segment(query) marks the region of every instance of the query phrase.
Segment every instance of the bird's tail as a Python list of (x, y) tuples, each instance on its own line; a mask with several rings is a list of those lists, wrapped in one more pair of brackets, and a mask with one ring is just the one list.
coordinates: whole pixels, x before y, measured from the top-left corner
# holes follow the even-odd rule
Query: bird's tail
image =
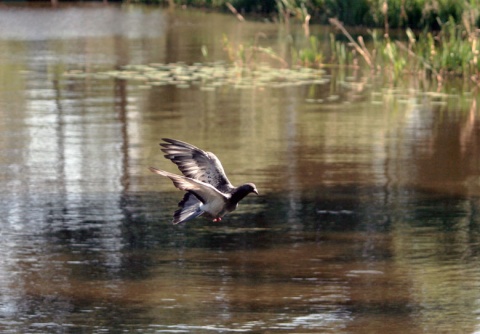
[[(199, 207), (203, 204), (193, 193), (187, 192), (183, 198), (178, 204), (180, 208), (174, 213), (173, 223), (178, 224), (190, 220), (199, 216), (205, 212)], [(177, 175), (151, 167), (149, 169), (154, 173), (170, 178), (173, 182), (176, 187), (189, 192), (188, 188), (183, 187), (179, 180), (187, 178)]]
[(186, 193), (183, 199), (179, 203), (179, 208), (174, 214), (173, 223), (178, 224), (190, 220), (199, 216), (205, 212), (200, 208), (202, 203), (193, 195), (190, 193)]

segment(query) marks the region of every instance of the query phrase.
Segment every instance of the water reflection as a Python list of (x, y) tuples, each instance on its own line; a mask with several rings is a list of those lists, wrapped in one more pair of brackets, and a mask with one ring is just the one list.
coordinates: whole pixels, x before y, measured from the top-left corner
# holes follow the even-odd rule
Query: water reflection
[[(9, 30), (0, 41), (2, 54), (0, 101), (0, 184), (4, 190), (0, 196), (0, 328), (10, 332), (115, 331), (174, 332), (361, 332), (468, 332), (478, 331), (479, 226), (479, 122), (475, 99), (406, 90), (381, 88), (353, 74), (328, 73), (332, 79), (324, 84), (241, 90), (227, 84), (214, 91), (161, 86), (148, 89), (122, 80), (75, 79), (61, 76), (68, 69), (116, 67), (131, 62), (200, 61), (201, 54), (194, 51), (206, 44), (214, 57), (221, 54), (221, 30), (237, 32), (238, 40), (253, 37), (260, 28), (265, 29), (268, 41), (277, 41), (277, 27), (256, 23), (240, 25), (226, 15), (180, 12), (166, 15), (162, 10), (142, 7), (73, 8), (64, 16), (62, 11), (41, 10), (44, 17), (63, 19), (37, 36), (31, 29), (20, 37)], [(263, 196), (245, 199), (238, 210), (220, 225), (203, 220), (181, 226), (171, 226), (168, 221), (182, 193), (173, 191), (171, 185), (147, 173), (151, 164), (176, 169), (161, 157), (158, 146), (160, 137), (178, 137), (214, 151), (222, 160), (232, 182), (253, 179)], [(124, 26), (92, 32), (91, 27), (71, 38), (77, 22), (93, 19), (101, 29), (104, 23), (92, 18), (98, 9), (100, 19), (106, 15), (125, 19)], [(39, 10), (23, 8), (1, 13), (8, 20), (32, 17)], [(42, 26), (35, 19), (29, 28)], [(157, 22), (162, 29), (150, 31)], [(72, 15), (71, 23), (62, 20)]]
[[(2, 32), (1, 38), (19, 41), (53, 41), (61, 39), (95, 38), (121, 36), (129, 39), (146, 38), (153, 38), (164, 34), (166, 26), (166, 16), (163, 11), (155, 10), (151, 11), (145, 10), (140, 7), (131, 7), (127, 10), (123, 10), (115, 5), (111, 6), (94, 5), (89, 7), (61, 6), (56, 8), (42, 7), (33, 8), (26, 6), (9, 6), (0, 11), (0, 28)], [(90, 20), (87, 26), (83, 20), (86, 16)]]

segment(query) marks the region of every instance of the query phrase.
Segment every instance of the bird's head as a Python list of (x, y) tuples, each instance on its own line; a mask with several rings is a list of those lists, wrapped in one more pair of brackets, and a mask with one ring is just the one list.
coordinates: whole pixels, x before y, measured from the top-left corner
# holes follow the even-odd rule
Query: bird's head
[(247, 190), (248, 190), (248, 193), (251, 193), (252, 192), (256, 194), (256, 195), (260, 195), (259, 194), (255, 185), (256, 184), (250, 183), (248, 183), (245, 185)]

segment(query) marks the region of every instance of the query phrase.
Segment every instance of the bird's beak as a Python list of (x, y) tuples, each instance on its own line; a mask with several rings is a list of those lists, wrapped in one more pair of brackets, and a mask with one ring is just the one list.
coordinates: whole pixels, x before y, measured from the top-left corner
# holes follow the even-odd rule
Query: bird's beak
[(254, 189), (253, 192), (254, 193), (257, 195), (259, 195), (258, 191), (256, 190), (258, 189)]

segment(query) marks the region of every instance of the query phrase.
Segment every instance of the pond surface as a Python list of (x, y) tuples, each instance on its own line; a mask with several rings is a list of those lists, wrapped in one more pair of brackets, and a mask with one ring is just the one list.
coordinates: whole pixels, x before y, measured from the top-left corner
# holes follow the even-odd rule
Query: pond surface
[[(43, 7), (3, 7), (0, 11), (0, 218), (0, 330), (4, 333), (126, 332), (147, 333), (225, 333), (229, 332), (294, 333), (472, 333), (480, 331), (480, 131), (477, 96), (458, 88), (435, 87), (425, 82), (403, 84), (397, 89), (375, 76), (361, 77), (356, 72), (318, 71), (316, 81), (245, 86), (230, 78), (205, 87), (202, 82), (152, 84), (139, 77), (127, 80), (100, 74), (130, 65), (173, 64), (182, 70), (196, 63), (229, 66), (222, 42), (223, 33), (234, 43), (250, 44), (261, 31), (262, 44), (284, 53), (288, 31), (269, 23), (238, 23), (233, 16), (181, 10), (174, 11), (138, 6), (67, 6), (54, 9)], [(238, 209), (217, 224), (201, 218), (180, 226), (171, 226), (171, 216), (182, 196), (169, 181), (148, 172), (149, 165), (175, 172), (177, 168), (162, 156), (158, 145), (162, 137), (176, 137), (218, 154), (233, 184), (255, 181), (261, 196), (247, 196)], [(301, 42), (303, 33), (300, 26), (288, 38)], [(312, 32), (326, 35), (329, 28), (312, 27)]]

